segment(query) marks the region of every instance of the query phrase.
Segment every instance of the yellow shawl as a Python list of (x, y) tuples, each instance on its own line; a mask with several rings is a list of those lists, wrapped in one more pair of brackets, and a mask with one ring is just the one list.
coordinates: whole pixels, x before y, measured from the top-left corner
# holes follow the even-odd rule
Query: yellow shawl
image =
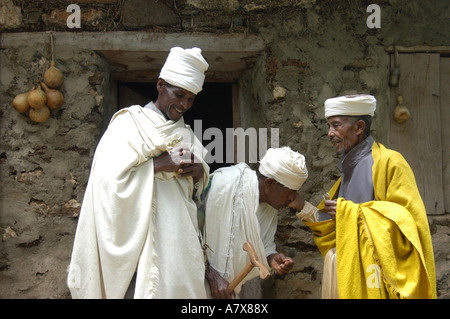
[[(418, 190), (412, 170), (402, 155), (397, 152), (387, 149), (378, 142), (372, 145), (374, 190), (376, 201), (357, 204), (338, 197), (337, 206), (336, 221), (330, 220), (319, 222), (304, 222), (313, 230), (315, 242), (324, 257), (330, 248), (336, 247), (338, 289), (340, 298), (436, 298), (436, 286), (434, 256), (426, 211)], [(332, 199), (336, 199), (341, 181), (340, 178), (329, 192)], [(318, 208), (323, 210), (324, 206), (323, 201)]]

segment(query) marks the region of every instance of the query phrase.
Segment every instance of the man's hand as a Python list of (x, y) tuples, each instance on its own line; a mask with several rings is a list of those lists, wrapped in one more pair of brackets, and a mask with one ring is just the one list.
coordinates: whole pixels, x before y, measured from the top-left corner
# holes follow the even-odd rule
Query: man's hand
[(203, 175), (204, 171), (203, 167), (201, 163), (195, 163), (194, 158), (194, 154), (188, 148), (180, 147), (175, 147), (170, 154), (167, 152), (162, 153), (160, 156), (154, 158), (154, 171), (157, 172), (163, 171), (168, 172), (175, 172), (181, 177), (185, 177), (192, 176), (195, 184), (197, 183)]
[(331, 219), (336, 220), (336, 216), (337, 200), (330, 200), (328, 194), (324, 196), (324, 208), (326, 212), (331, 218)]
[(235, 297), (234, 292), (230, 293), (228, 290), (229, 283), (222, 277), (220, 275), (217, 271), (208, 264), (206, 267), (205, 275), (208, 282), (210, 286), (211, 295), (213, 299), (234, 299)]
[(188, 164), (183, 163), (178, 170), (178, 173), (180, 177), (185, 177), (192, 176), (193, 178), (194, 183), (197, 183), (203, 175), (204, 171), (203, 165), (200, 163), (193, 163), (193, 159), (192, 162)]
[(267, 258), (269, 265), (277, 271), (277, 273), (281, 275), (289, 273), (292, 269), (294, 264), (293, 260), (289, 257), (286, 257), (284, 254), (280, 253), (274, 253), (276, 254), (269, 255)]

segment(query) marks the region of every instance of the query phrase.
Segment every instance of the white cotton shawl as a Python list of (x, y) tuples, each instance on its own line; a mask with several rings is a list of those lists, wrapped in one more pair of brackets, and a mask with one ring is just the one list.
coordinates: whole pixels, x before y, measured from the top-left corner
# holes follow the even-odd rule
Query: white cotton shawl
[[(98, 146), (93, 161), (89, 181), (86, 189), (75, 238), (68, 278), (68, 284), (73, 298), (123, 298), (133, 275), (138, 272), (134, 298), (205, 298), (203, 253), (199, 242), (196, 215), (196, 207), (191, 198), (193, 189), (192, 178), (178, 178), (172, 173), (154, 173), (152, 158), (173, 147), (191, 138), (191, 146), (202, 149), (200, 142), (194, 136), (192, 130), (186, 128), (183, 120), (175, 122), (166, 120), (155, 112), (138, 106), (131, 106), (116, 113)], [(170, 234), (159, 229), (169, 223), (173, 228)], [(208, 178), (209, 167), (203, 162), (205, 170), (203, 185)], [(172, 263), (177, 264), (177, 271), (173, 273)]]
[[(246, 163), (241, 163), (234, 166), (218, 169), (212, 175), (213, 177), (206, 201), (206, 210), (205, 224), (206, 242), (211, 249), (207, 249), (208, 262), (223, 277), (230, 283), (249, 261), (248, 253), (242, 249), (243, 245), (246, 241), (252, 242), (259, 260), (268, 267), (266, 256), (276, 252), (274, 238), (277, 222), (277, 210), (268, 205), (259, 203), (259, 189), (256, 173)], [(259, 275), (258, 269), (254, 268), (234, 291), (238, 293), (245, 282)]]

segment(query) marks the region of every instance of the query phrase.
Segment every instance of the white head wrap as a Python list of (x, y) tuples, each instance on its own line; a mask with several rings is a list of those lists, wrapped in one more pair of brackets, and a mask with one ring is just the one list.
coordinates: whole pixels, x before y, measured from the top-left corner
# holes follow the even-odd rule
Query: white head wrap
[(161, 70), (159, 77), (170, 84), (187, 90), (195, 94), (201, 92), (205, 77), (204, 73), (208, 70), (209, 65), (203, 57), (201, 53), (201, 49), (196, 47), (189, 49), (184, 49), (180, 47), (172, 47), (165, 63)]
[(370, 95), (348, 95), (327, 99), (325, 102), (325, 119), (334, 116), (348, 116), (369, 115), (373, 117), (376, 107), (376, 100), (374, 96)]
[(259, 172), (266, 177), (273, 178), (278, 182), (290, 189), (298, 191), (308, 177), (308, 172), (306, 166), (305, 158), (302, 154), (293, 151), (288, 147), (283, 147), (281, 148), (270, 148), (265, 155), (260, 161)]

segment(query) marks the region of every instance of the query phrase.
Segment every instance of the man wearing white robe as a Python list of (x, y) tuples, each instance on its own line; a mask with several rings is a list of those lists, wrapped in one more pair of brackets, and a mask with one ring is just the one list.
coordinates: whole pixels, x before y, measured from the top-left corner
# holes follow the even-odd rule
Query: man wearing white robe
[(157, 83), (158, 99), (143, 107), (136, 105), (118, 111), (113, 117), (95, 152), (88, 183), (84, 197), (74, 243), (67, 283), (73, 298), (124, 298), (128, 290), (134, 298), (205, 298), (203, 250), (200, 243), (195, 199), (207, 183), (209, 175), (209, 168), (203, 159), (206, 152), (189, 127), (184, 123), (183, 115), (191, 106), (196, 95), (202, 88), (208, 64), (203, 57), (199, 48), (185, 49), (177, 47), (171, 49)]
[[(229, 284), (239, 273), (249, 261), (248, 253), (242, 249), (244, 242), (251, 242), (260, 261), (267, 267), (271, 266), (280, 274), (286, 274), (292, 269), (293, 265), (292, 259), (276, 251), (274, 238), (277, 227), (277, 210), (286, 207), (296, 199), (296, 193), (308, 177), (304, 156), (286, 147), (269, 149), (260, 162), (258, 172), (254, 171), (246, 163), (240, 163), (234, 166), (218, 169), (211, 176), (210, 184), (202, 196), (202, 205), (199, 211), (205, 213), (204, 232), (204, 242), (208, 248), (206, 249), (208, 262), (206, 274), (212, 298), (233, 298), (235, 294), (228, 291)], [(260, 273), (255, 267), (234, 290), (237, 295), (241, 289), (243, 283), (256, 277)]]

